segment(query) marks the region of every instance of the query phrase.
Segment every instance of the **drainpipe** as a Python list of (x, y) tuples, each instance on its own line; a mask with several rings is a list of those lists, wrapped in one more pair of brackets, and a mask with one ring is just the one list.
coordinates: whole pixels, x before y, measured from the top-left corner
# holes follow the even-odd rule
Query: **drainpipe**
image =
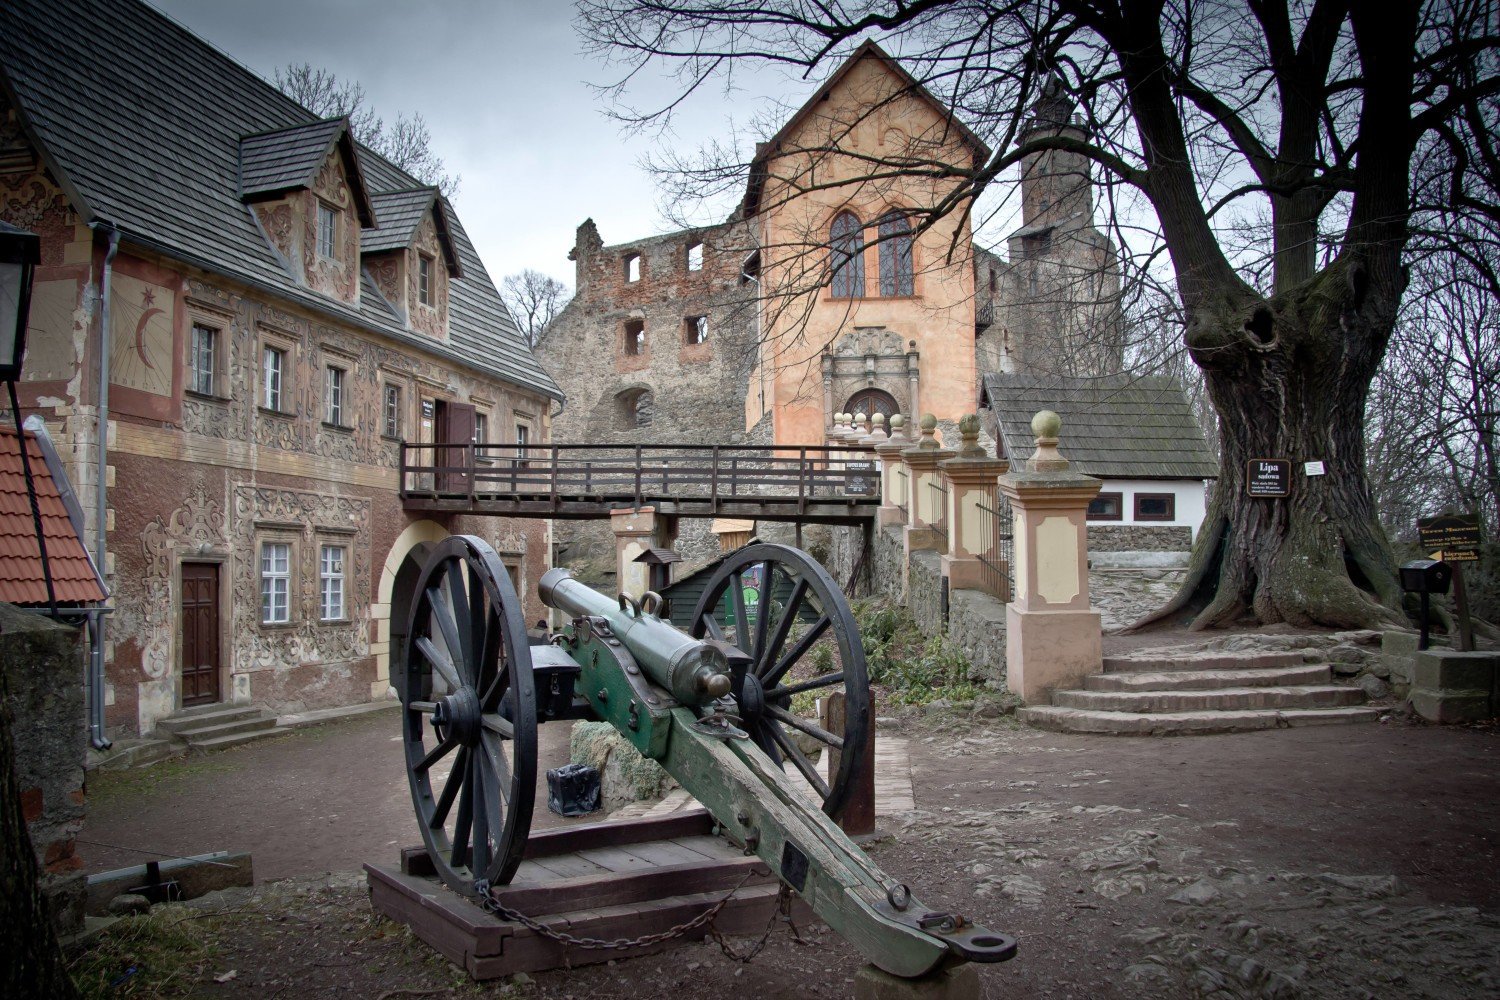
[[(108, 457), (110, 316), (112, 263), (118, 249), (119, 233), (113, 226), (107, 226), (109, 243), (102, 270), (101, 286), (99, 375), (97, 406), (97, 454), (95, 512), (96, 516), (95, 561), (102, 579), (107, 573), (107, 495), (106, 484)], [(105, 735), (104, 706), (104, 664), (105, 618), (101, 613), (90, 617), (91, 656), (88, 682), (91, 743), (97, 750), (108, 750), (113, 744)]]

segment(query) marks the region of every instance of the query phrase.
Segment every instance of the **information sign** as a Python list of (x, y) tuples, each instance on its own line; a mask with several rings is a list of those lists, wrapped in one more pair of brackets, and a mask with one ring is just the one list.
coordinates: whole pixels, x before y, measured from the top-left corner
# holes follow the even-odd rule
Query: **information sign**
[(1419, 519), (1417, 523), (1421, 547), (1446, 562), (1465, 561), (1477, 561), (1480, 542), (1480, 526), (1477, 516), (1470, 514), (1445, 514), (1430, 518)]
[(1247, 494), (1252, 497), (1271, 498), (1287, 497), (1290, 493), (1291, 471), (1291, 462), (1286, 459), (1252, 459), (1247, 462), (1246, 483)]
[(845, 494), (852, 496), (876, 496), (879, 489), (879, 476), (876, 470), (876, 463), (872, 461), (851, 461), (846, 463), (845, 470), (846, 479)]

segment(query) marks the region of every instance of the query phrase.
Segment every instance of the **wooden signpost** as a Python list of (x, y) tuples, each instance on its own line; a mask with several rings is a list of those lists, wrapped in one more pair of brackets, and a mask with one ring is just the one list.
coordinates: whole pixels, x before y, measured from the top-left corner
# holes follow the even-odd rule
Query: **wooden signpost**
[(1461, 563), (1479, 560), (1480, 527), (1477, 515), (1452, 513), (1417, 520), (1420, 545), (1429, 552), (1431, 558), (1450, 564), (1453, 571), (1453, 590), (1459, 626), (1456, 648), (1461, 651), (1473, 651), (1474, 643)]

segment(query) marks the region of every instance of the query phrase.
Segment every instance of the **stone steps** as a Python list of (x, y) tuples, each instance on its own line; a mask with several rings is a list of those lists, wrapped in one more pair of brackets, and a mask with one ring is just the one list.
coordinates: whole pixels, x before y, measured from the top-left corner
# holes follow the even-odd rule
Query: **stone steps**
[(188, 745), (193, 752), (207, 752), (225, 749), (269, 737), (284, 735), (286, 731), (274, 727), (267, 729), (263, 729), (195, 740)]
[(1192, 711), (1233, 711), (1267, 709), (1299, 709), (1344, 707), (1362, 704), (1365, 700), (1365, 693), (1358, 688), (1329, 684), (1316, 685), (1232, 687), (1203, 690), (1182, 689), (1160, 690), (1107, 691), (1070, 690), (1054, 692), (1053, 706), (1097, 711), (1146, 713), (1176, 713)]
[(1245, 653), (1196, 653), (1173, 657), (1153, 657), (1131, 656), (1105, 657), (1103, 661), (1104, 673), (1161, 672), (1260, 669), (1297, 666), (1306, 663), (1304, 653), (1297, 652)]
[(258, 706), (217, 704), (186, 709), (157, 723), (160, 730), (185, 743), (191, 751), (204, 752), (238, 745), (278, 733), (277, 718)]
[(1163, 735), (1188, 735), (1259, 730), (1294, 726), (1378, 721), (1379, 711), (1365, 707), (1367, 696), (1361, 688), (1333, 683), (1332, 670), (1328, 663), (1309, 663), (1303, 651), (1256, 653), (1187, 653), (1164, 656), (1140, 655), (1104, 658), (1104, 672), (1085, 678), (1080, 690), (1054, 690), (1050, 705), (1029, 706), (1018, 711), (1020, 720), (1040, 728), (1077, 733)]
[(1197, 670), (1193, 671), (1150, 671), (1097, 674), (1085, 678), (1085, 689), (1089, 691), (1196, 690), (1330, 683), (1333, 675), (1328, 664), (1305, 664), (1278, 668)]
[(265, 711), (257, 706), (226, 704), (214, 704), (183, 709), (157, 723), (158, 729), (178, 737), (186, 731), (244, 720), (265, 717)]
[(1378, 721), (1379, 713), (1376, 709), (1360, 707), (1333, 708), (1329, 709), (1160, 712), (1139, 713), (1086, 710), (1051, 706), (1021, 708), (1017, 714), (1022, 721), (1039, 728), (1065, 732), (1119, 735), (1197, 735), (1249, 731), (1307, 725), (1364, 723)]

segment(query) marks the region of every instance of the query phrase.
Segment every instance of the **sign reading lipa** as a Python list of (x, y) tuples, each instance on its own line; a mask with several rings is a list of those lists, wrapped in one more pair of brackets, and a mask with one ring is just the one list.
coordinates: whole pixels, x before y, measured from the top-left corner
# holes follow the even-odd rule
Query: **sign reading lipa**
[(1251, 459), (1247, 462), (1246, 483), (1246, 491), (1249, 496), (1265, 498), (1285, 498), (1290, 494), (1291, 466), (1290, 459)]

